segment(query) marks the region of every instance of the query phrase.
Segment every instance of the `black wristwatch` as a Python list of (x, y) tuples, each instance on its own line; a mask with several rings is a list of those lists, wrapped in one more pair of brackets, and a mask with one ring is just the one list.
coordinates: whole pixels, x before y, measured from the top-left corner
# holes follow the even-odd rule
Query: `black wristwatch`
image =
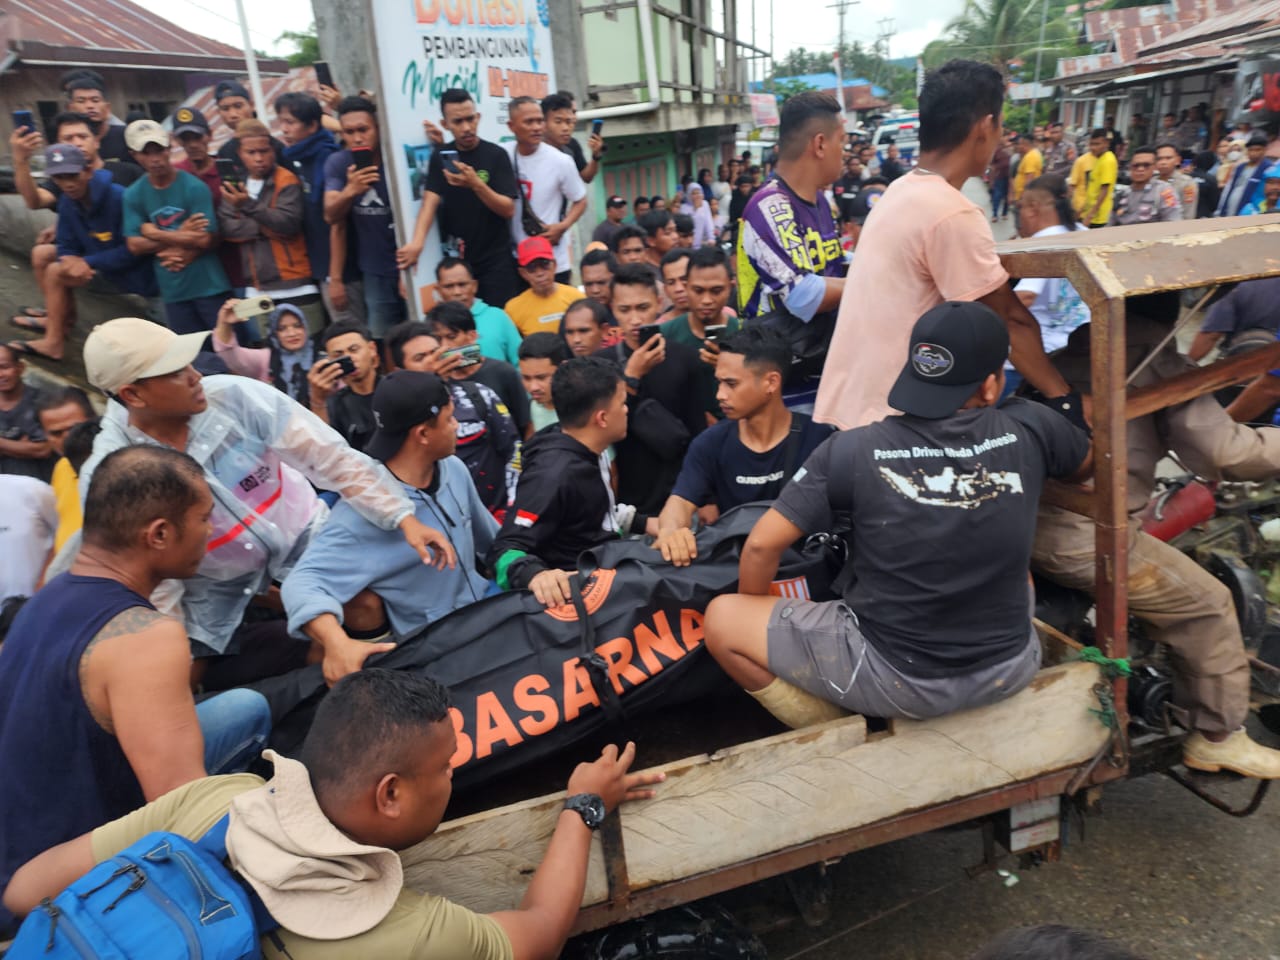
[(585, 825), (593, 831), (599, 828), (605, 819), (607, 813), (603, 799), (599, 795), (582, 793), (568, 797), (565, 802), (564, 809), (574, 811), (580, 815)]
[(635, 377), (628, 376), (624, 374), (623, 378), (625, 387), (631, 390), (639, 390), (640, 386), (640, 379)]

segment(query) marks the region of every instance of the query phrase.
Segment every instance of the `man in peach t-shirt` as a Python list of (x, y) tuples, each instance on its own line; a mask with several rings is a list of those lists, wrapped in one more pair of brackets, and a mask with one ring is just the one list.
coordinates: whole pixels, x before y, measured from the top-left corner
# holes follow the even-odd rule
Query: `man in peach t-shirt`
[(942, 301), (982, 300), (1004, 319), (1010, 334), (1012, 362), (1030, 384), (1054, 401), (1049, 405), (1083, 427), (1082, 404), (1044, 354), (1038, 323), (1012, 292), (984, 213), (960, 192), (967, 178), (983, 175), (1002, 134), (1003, 79), (992, 66), (956, 59), (929, 74), (920, 94), (920, 166), (892, 183), (868, 218), (843, 292), (836, 326), (817, 396), (814, 419), (848, 429), (874, 422), (895, 411), (888, 404), (889, 389), (906, 360), (911, 329), (918, 318)]

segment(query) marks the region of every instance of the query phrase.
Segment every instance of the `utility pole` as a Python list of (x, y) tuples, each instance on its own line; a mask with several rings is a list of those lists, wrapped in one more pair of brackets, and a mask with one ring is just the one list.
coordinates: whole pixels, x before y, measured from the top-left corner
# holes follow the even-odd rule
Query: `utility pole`
[(1049, 0), (1044, 0), (1042, 8), (1042, 16), (1040, 24), (1038, 45), (1036, 53), (1036, 59), (1032, 93), (1030, 104), (1030, 117), (1029, 122), (1030, 126), (1033, 130), (1037, 121), (1036, 115), (1037, 99), (1041, 70), (1041, 64), (1045, 38), (1047, 16), (1048, 12)]
[(255, 53), (251, 44), (249, 28), (244, 6), (243, 0), (236, 0), (237, 14), (241, 30), (244, 54), (250, 85), (258, 115), (266, 117), (266, 105)]
[(887, 62), (890, 50), (889, 42), (896, 32), (894, 28), (895, 22), (893, 18), (883, 18), (877, 21), (878, 35), (875, 44), (875, 49), (878, 56), (873, 84), (878, 83), (883, 67)]
[(847, 125), (847, 119), (845, 104), (842, 57), (845, 49), (845, 15), (848, 8), (860, 2), (860, 0), (837, 0), (837, 2), (827, 6), (828, 9), (836, 9), (838, 14), (838, 45), (834, 60), (835, 72), (837, 80), (837, 99), (841, 108), (842, 121)]

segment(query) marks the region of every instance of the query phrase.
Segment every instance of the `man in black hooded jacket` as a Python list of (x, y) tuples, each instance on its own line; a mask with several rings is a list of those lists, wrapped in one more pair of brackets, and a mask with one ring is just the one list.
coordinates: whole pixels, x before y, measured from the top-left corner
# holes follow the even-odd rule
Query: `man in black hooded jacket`
[(610, 484), (606, 450), (627, 435), (626, 390), (616, 367), (602, 358), (574, 358), (560, 364), (553, 377), (551, 391), (559, 422), (540, 431), (524, 446), (522, 469), (514, 500), (486, 559), (502, 589), (530, 589), (541, 604), (552, 606), (570, 602), (569, 578), (576, 569), (578, 556), (584, 550), (634, 530), (643, 531), (649, 518), (617, 506)]

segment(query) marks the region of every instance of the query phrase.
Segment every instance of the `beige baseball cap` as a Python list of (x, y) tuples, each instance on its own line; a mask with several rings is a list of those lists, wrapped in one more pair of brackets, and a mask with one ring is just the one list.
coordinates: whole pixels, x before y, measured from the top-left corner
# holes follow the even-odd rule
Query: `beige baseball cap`
[(126, 143), (130, 150), (140, 152), (144, 150), (148, 144), (154, 143), (167, 148), (170, 143), (170, 136), (158, 122), (148, 119), (139, 119), (128, 124), (125, 129), (124, 135)]
[(123, 386), (143, 379), (175, 373), (192, 363), (208, 338), (207, 331), (180, 335), (159, 324), (140, 318), (117, 318), (94, 327), (86, 339), (83, 356), (87, 377), (92, 385), (109, 394), (116, 394)]

